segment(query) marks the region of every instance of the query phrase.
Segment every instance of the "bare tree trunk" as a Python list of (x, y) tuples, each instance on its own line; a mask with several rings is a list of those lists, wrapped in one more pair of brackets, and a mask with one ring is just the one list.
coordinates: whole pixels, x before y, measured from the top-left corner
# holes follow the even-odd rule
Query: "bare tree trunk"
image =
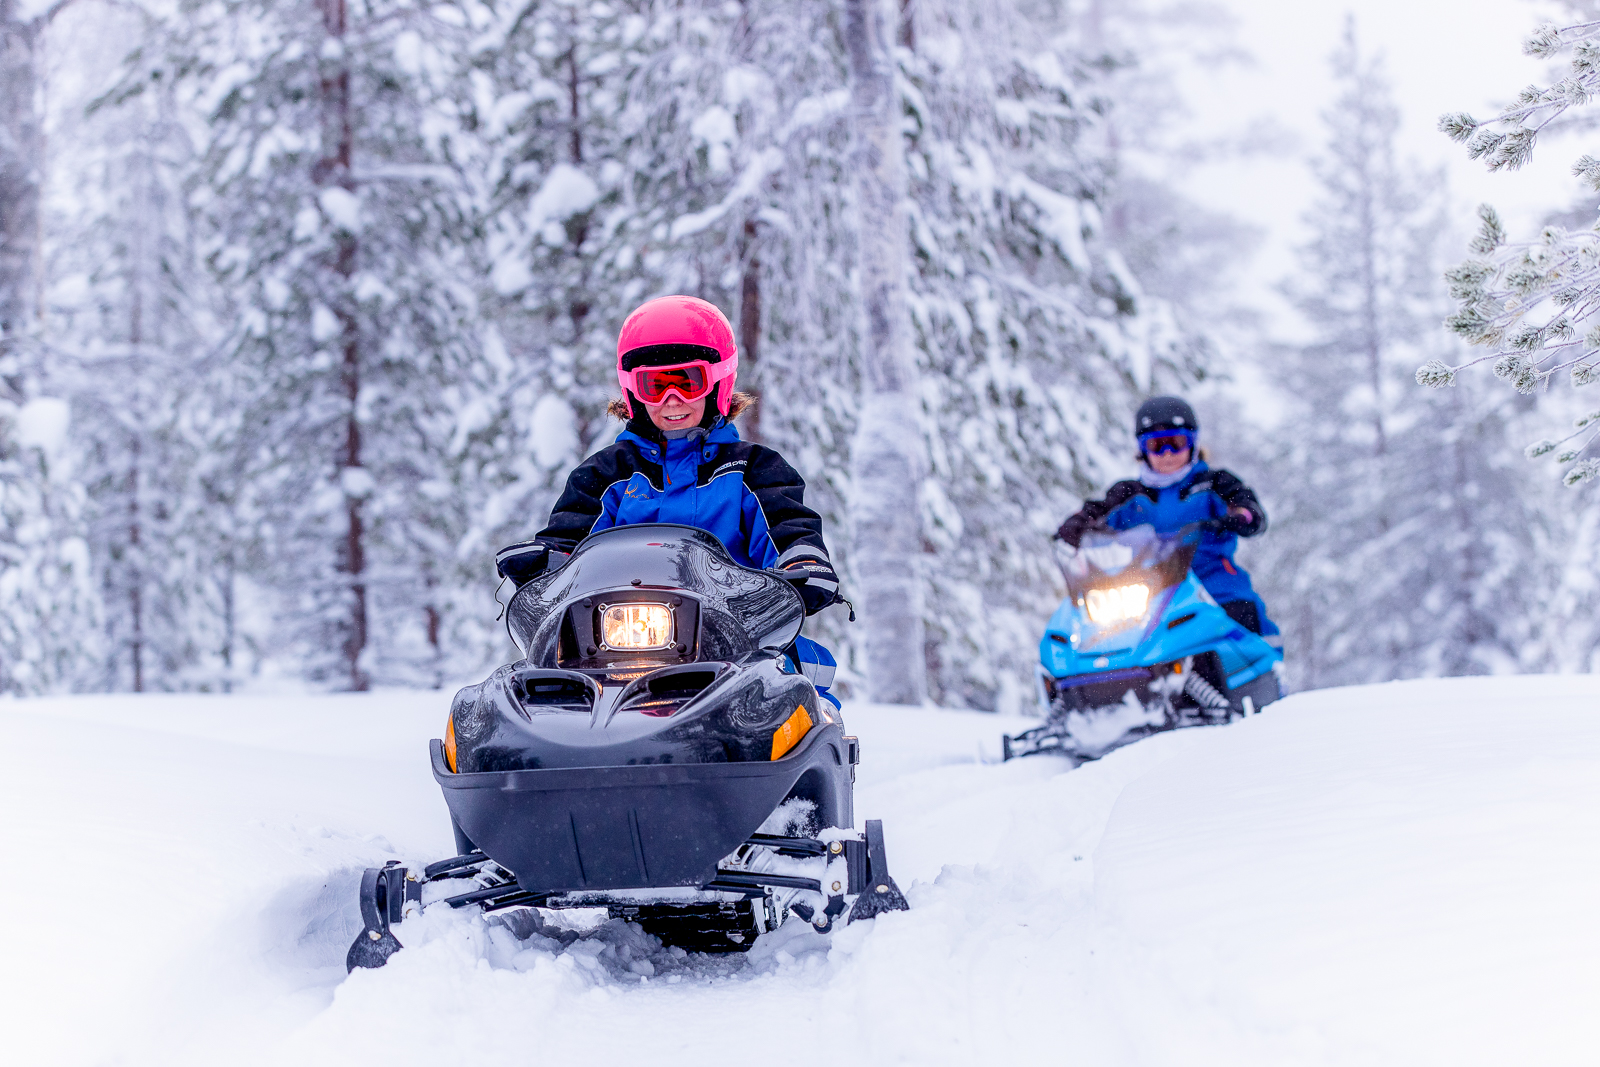
[[(355, 271), (358, 243), (356, 235), (341, 227), (337, 236), (334, 270), (342, 283), (333, 309), (341, 324), (342, 342), (341, 382), (347, 405), (344, 441), (338, 458), (345, 494), (347, 527), (341, 553), (344, 573), (348, 576), (350, 617), (343, 649), (347, 664), (349, 689), (367, 691), (371, 682), (360, 660), (368, 641), (367, 588), (365, 579), (364, 526), (365, 480), (354, 476), (362, 467), (362, 433), (358, 406), (361, 383), (361, 356), (359, 322), (349, 285)], [(345, 44), (347, 25), (346, 0), (321, 0), (325, 33), (339, 47), (325, 51), (320, 83), (323, 157), (318, 161), (315, 178), (319, 185), (336, 186), (353, 193), (355, 186), (351, 168), (353, 147), (351, 79)]]
[(860, 585), (866, 641), (869, 698), (879, 702), (922, 704), (927, 698), (927, 675), (918, 558), (921, 548), (918, 490), (925, 466), (920, 417), (914, 388), (916, 371), (908, 333), (905, 251), (907, 225), (904, 151), (886, 31), (889, 12), (882, 0), (846, 0), (846, 36), (849, 52), (854, 123), (853, 165), (858, 215), (859, 270), (865, 392), (852, 451), (853, 568)]
[[(580, 266), (581, 282), (567, 308), (574, 350), (581, 350), (584, 343), (585, 322), (591, 309), (587, 298), (590, 264), (581, 254), (589, 224), (589, 215), (585, 212), (582, 216), (567, 221), (569, 239), (575, 256)], [(583, 163), (581, 71), (578, 50), (576, 14), (574, 12), (570, 24), (570, 45), (566, 56), (568, 75), (569, 113), (569, 153), (572, 166), (581, 167)], [(586, 436), (581, 438), (585, 450), (590, 446), (590, 439)]]
[(1373, 407), (1374, 455), (1381, 458), (1387, 453), (1387, 437), (1383, 406), (1383, 350), (1377, 257), (1378, 249), (1376, 210), (1373, 202), (1377, 194), (1370, 175), (1363, 174), (1364, 187), (1361, 206), (1363, 295), (1362, 321), (1364, 354), (1366, 358), (1370, 384), (1373, 390)]
[(144, 692), (143, 564), (142, 551), (143, 519), (140, 500), (145, 409), (143, 404), (144, 354), (143, 290), (146, 218), (142, 215), (150, 191), (147, 187), (138, 199), (139, 218), (135, 220), (129, 282), (129, 350), (134, 370), (127, 482), (128, 518), (128, 588), (131, 634), (130, 647), (134, 692)]
[(429, 644), (433, 675), (431, 688), (440, 689), (443, 683), (441, 635), (441, 614), (435, 602), (438, 580), (430, 575), (426, 582), (429, 593), (429, 601), (424, 607), (426, 638)]
[(224, 632), (221, 653), (225, 674), (223, 682), (223, 693), (232, 693), (234, 649), (236, 640), (236, 619), (235, 588), (236, 568), (234, 548), (230, 545), (224, 559), (222, 597)]
[(744, 222), (742, 244), (744, 265), (742, 274), (739, 316), (739, 350), (740, 369), (745, 380), (745, 390), (757, 396), (757, 402), (743, 418), (743, 438), (757, 443), (761, 441), (758, 369), (761, 334), (761, 299), (758, 233), (755, 220), (751, 218)]
[(569, 150), (572, 164), (576, 166), (581, 165), (583, 158), (580, 117), (581, 88), (579, 66), (577, 54), (576, 30), (574, 25), (573, 40), (567, 55), (569, 106)]
[(142, 523), (139, 493), (142, 435), (141, 429), (136, 428), (131, 442), (130, 463), (127, 478), (128, 510), (129, 572), (127, 577), (131, 632), (130, 649), (134, 692), (144, 692), (143, 572), (141, 555)]
[[(762, 441), (761, 423), (762, 413), (759, 374), (762, 305), (761, 300), (761, 269), (758, 225), (753, 215), (744, 220), (739, 247), (742, 268), (738, 325), (739, 356), (743, 390), (756, 397), (756, 402), (741, 419), (741, 437), (758, 444)], [(741, 14), (733, 34), (733, 54), (740, 62), (751, 62), (755, 33), (750, 16), (750, 0), (741, 0)]]

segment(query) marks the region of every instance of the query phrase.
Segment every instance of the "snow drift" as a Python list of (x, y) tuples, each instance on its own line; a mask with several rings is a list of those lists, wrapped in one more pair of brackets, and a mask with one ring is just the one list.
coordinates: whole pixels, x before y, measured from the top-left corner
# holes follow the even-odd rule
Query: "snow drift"
[(999, 733), (1022, 724), (999, 716), (867, 706), (846, 708), (864, 747), (857, 818), (884, 818), (891, 861), (914, 908), (820, 938), (795, 925), (768, 937), (746, 958), (684, 957), (618, 922), (580, 929), (433, 911), (401, 928), (408, 947), (381, 970), (344, 976), (343, 951), (358, 928), (353, 891), (361, 867), (392, 857), (425, 862), (451, 851), (444, 807), (428, 774), (424, 743), (442, 727), (448, 694), (405, 692), (316, 698), (90, 697), (0, 704), (12, 764), (2, 782), (6, 977), (0, 1011), (17, 1063), (344, 1062), (373, 1055), (391, 1063), (470, 1062), (485, 1055), (538, 1063), (699, 1062), (726, 1055), (780, 1064), (821, 1062), (1182, 1064), (1594, 1062), (1600, 997), (1600, 678), (1548, 677), (1416, 682), (1299, 694), (1240, 724), (1155, 737), (1076, 770), (1048, 757), (996, 765)]

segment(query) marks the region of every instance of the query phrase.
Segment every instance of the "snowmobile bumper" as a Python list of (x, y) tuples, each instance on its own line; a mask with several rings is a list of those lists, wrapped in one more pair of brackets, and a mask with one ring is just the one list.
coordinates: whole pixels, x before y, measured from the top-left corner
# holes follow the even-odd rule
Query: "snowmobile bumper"
[(718, 862), (736, 850), (789, 795), (812, 798), (822, 825), (848, 826), (853, 822), (848, 777), (840, 775), (855, 753), (836, 724), (822, 724), (812, 730), (793, 751), (776, 761), (527, 769), (464, 773), (449, 771), (440, 740), (431, 742), (432, 769), (454, 818), (469, 841), (516, 875), (520, 888), (532, 893), (700, 886), (715, 878)]

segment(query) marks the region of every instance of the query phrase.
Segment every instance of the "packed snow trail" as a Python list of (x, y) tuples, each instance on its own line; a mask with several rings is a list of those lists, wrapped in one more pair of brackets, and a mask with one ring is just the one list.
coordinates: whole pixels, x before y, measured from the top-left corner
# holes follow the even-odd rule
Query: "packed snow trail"
[(344, 976), (343, 953), (358, 927), (353, 894), (360, 867), (394, 856), (416, 863), (450, 852), (447, 820), (423, 748), (443, 723), (446, 694), (406, 692), (320, 697), (90, 697), (0, 704), (12, 764), (1, 782), (6, 960), (0, 1011), (11, 1053), (23, 1063), (383, 1062), (692, 1063), (727, 1055), (780, 1064), (849, 1062), (1165, 1064), (1594, 1063), (1600, 1023), (1600, 678), (1550, 677), (1416, 682), (1299, 694), (1240, 724), (1153, 737), (1074, 771), (1052, 757), (993, 764), (1000, 732), (1026, 724), (989, 715), (847, 706), (847, 724), (864, 742), (856, 815), (884, 818), (891, 864), (914, 908), (820, 938), (796, 924), (764, 939), (749, 958), (683, 958), (618, 922), (585, 931), (534, 929), (437, 909), (399, 928), (407, 948), (381, 970)]

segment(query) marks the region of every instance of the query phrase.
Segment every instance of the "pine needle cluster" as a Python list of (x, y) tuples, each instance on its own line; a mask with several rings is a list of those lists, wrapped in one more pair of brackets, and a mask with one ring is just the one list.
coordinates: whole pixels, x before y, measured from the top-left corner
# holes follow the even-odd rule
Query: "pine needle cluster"
[[(1434, 387), (1454, 385), (1456, 372), (1479, 362), (1490, 362), (1495, 375), (1522, 394), (1536, 393), (1563, 377), (1576, 388), (1600, 378), (1600, 226), (1578, 232), (1547, 225), (1533, 240), (1511, 241), (1492, 206), (1479, 207), (1480, 228), (1469, 245), (1473, 257), (1445, 274), (1456, 309), (1446, 318), (1445, 327), (1471, 344), (1489, 349), (1489, 354), (1453, 367), (1433, 359), (1416, 371), (1417, 383)], [(1588, 104), (1600, 87), (1600, 22), (1541, 26), (1522, 43), (1526, 55), (1549, 60), (1565, 55), (1570, 61), (1566, 75), (1547, 86), (1525, 87), (1512, 105), (1485, 122), (1461, 111), (1442, 116), (1437, 127), (1491, 170), (1518, 169), (1530, 159), (1539, 135), (1573, 109)], [(1530, 459), (1554, 453), (1558, 463), (1573, 465), (1562, 480), (1571, 487), (1593, 480), (1597, 471), (1584, 456), (1600, 432), (1582, 420), (1574, 433), (1558, 442), (1540, 441), (1525, 450)], [(1572, 172), (1593, 189), (1600, 190), (1600, 159), (1585, 153), (1576, 160)], [(1558, 451), (1561, 444), (1582, 437), (1576, 447)]]

